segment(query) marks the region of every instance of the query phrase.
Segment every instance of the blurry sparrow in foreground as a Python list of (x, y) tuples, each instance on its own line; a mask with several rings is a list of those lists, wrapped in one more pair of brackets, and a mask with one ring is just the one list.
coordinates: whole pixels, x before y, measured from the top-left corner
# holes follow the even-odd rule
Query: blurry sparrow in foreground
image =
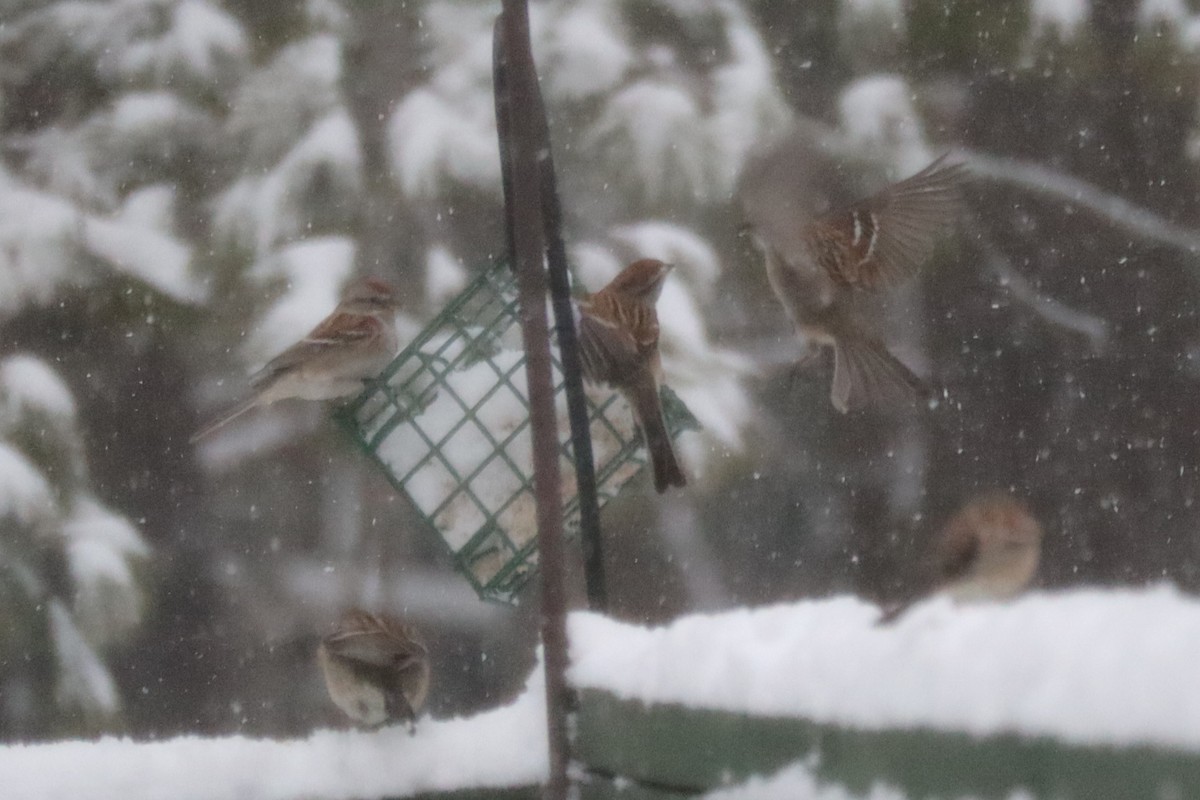
[(364, 382), (377, 376), (396, 354), (398, 346), (395, 324), (398, 302), (392, 287), (380, 279), (366, 278), (351, 285), (334, 311), (298, 342), (273, 359), (251, 378), (252, 395), (205, 426), (192, 436), (191, 441), (195, 442), (256, 406), (266, 405), (285, 399), (327, 400), (355, 395), (362, 390)]
[(390, 616), (354, 609), (345, 613), (331, 634), (323, 638), (318, 649), (318, 658), (330, 697), (338, 707), (357, 723), (373, 727), (396, 721), (407, 722), (411, 731), (415, 728), (415, 719), (425, 702), (430, 680), (430, 667), (427, 650), (415, 628)]
[(939, 532), (932, 555), (932, 591), (921, 594), (886, 611), (879, 622), (886, 623), (896, 619), (914, 603), (931, 594), (944, 594), (958, 602), (1005, 599), (1021, 593), (1032, 580), (1038, 566), (1043, 530), (1024, 504), (1003, 492), (990, 492), (975, 497), (952, 517)]
[(653, 259), (641, 259), (629, 265), (601, 290), (577, 300), (579, 341), (583, 373), (593, 383), (606, 384), (621, 392), (631, 407), (637, 423), (644, 436), (652, 465), (656, 492), (663, 493), (670, 486), (683, 487), (686, 483), (664, 421), (659, 392), (662, 369), (659, 351), (659, 325), (655, 306), (672, 265)]
[(888, 407), (924, 393), (922, 382), (867, 329), (851, 308), (856, 294), (885, 288), (914, 273), (930, 256), (940, 235), (954, 223), (960, 203), (959, 186), (965, 171), (962, 164), (945, 164), (945, 155), (917, 173), (843, 210), (822, 216), (805, 224), (799, 219), (784, 219), (774, 208), (746, 209), (758, 243), (764, 253), (768, 277), (775, 294), (800, 333), (818, 344), (832, 346), (835, 360), (830, 398), (839, 412), (869, 406)]

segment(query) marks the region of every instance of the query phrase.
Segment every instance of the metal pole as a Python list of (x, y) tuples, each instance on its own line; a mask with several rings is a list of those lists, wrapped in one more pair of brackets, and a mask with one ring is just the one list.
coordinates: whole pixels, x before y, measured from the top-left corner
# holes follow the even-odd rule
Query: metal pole
[(530, 46), (528, 11), (525, 0), (504, 0), (494, 45), (505, 97), (497, 101), (507, 119), (501, 123), (509, 141), (501, 141), (501, 159), (509, 161), (506, 200), (512, 263), (516, 272), (529, 398), (542, 603), (541, 630), (545, 665), (549, 774), (543, 794), (544, 800), (565, 800), (567, 789), (568, 734), (567, 721), (569, 694), (565, 679), (567, 652), (563, 566), (563, 529), (560, 486), (559, 451), (548, 321), (545, 306), (546, 286), (539, 158), (537, 127), (531, 112), (536, 102), (536, 76)]
[[(541, 162), (541, 196), (550, 290), (558, 337), (576, 473), (577, 495), (580, 513), (580, 534), (589, 607), (595, 611), (607, 611), (608, 603), (593, 447), (570, 291), (570, 277), (561, 229), (562, 212), (557, 189), (552, 149), (542, 95), (534, 82), (535, 107), (529, 110), (537, 127), (537, 147)], [(505, 69), (497, 55), (494, 68), (495, 96), (498, 133), (502, 143), (509, 142), (509, 99)], [(512, 250), (512, 223), (508, 199), (511, 195), (511, 165), (502, 158), (502, 184), (506, 201), (506, 229), (510, 254)]]
[(596, 477), (587, 403), (584, 390), (566, 252), (561, 230), (562, 212), (557, 189), (551, 142), (542, 96), (534, 83), (535, 105), (529, 112), (537, 129), (537, 146), (541, 161), (541, 200), (552, 307), (554, 311), (572, 441), (580, 516), (580, 533), (589, 606), (593, 611), (606, 611), (608, 607)]

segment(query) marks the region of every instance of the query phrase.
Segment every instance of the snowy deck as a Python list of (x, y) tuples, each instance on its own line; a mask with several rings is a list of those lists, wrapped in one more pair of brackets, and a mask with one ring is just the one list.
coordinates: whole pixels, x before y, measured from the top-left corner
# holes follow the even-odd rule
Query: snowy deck
[[(1031, 595), (1011, 604), (957, 608), (938, 600), (918, 607), (891, 627), (877, 628), (874, 606), (845, 597), (685, 618), (653, 630), (581, 612), (571, 616), (571, 682), (581, 691), (576, 750), (584, 798), (679, 798), (714, 791), (727, 798), (901, 798), (970, 796), (1083, 798), (1200, 797), (1200, 681), (1195, 679), (1200, 645), (1200, 603), (1166, 587), (1142, 591), (1084, 591)], [(468, 719), (423, 722), (414, 737), (397, 728), (370, 733), (321, 731), (296, 742), (189, 738), (149, 744), (112, 739), (0, 748), (0, 784), (5, 798), (193, 798), (206, 800), (227, 798), (532, 797), (546, 769), (542, 685), (538, 674), (515, 703)]]

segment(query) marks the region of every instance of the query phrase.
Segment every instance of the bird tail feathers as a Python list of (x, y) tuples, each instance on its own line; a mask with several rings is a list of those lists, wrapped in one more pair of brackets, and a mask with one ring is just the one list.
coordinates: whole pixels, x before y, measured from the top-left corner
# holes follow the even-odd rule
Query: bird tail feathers
[(646, 442), (654, 475), (655, 490), (663, 494), (669, 486), (682, 487), (686, 485), (686, 479), (676, 456), (671, 438), (664, 419), (656, 381), (641, 381), (629, 391), (629, 400), (635, 411)]
[(252, 395), (224, 412), (219, 416), (211, 420), (190, 437), (189, 442), (193, 444), (217, 430), (248, 411), (258, 404), (259, 395)]
[(831, 396), (833, 404), (838, 411), (845, 413), (850, 410), (866, 407), (889, 408), (927, 396), (927, 387), (912, 371), (889, 352), (880, 340), (868, 335), (839, 336), (835, 344), (835, 362)]

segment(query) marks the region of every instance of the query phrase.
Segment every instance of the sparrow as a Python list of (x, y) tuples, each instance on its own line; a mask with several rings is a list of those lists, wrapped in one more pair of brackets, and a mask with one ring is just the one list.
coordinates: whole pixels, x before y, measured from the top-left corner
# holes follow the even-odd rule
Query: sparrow
[(576, 299), (578, 335), (583, 374), (591, 383), (610, 386), (620, 392), (631, 406), (635, 420), (644, 437), (651, 461), (656, 491), (661, 494), (670, 486), (683, 487), (686, 482), (665, 423), (659, 393), (662, 370), (659, 349), (659, 325), (655, 306), (672, 265), (653, 259), (641, 259), (630, 264), (600, 291)]
[(915, 602), (935, 594), (948, 596), (957, 603), (1006, 599), (1021, 593), (1033, 579), (1039, 563), (1043, 530), (1023, 503), (1004, 492), (988, 492), (975, 497), (956, 513), (937, 534), (931, 554), (931, 591), (923, 592), (885, 612), (879, 623), (885, 624), (899, 617)]
[(298, 342), (270, 361), (251, 378), (252, 394), (195, 433), (190, 439), (193, 443), (257, 406), (265, 406), (284, 399), (327, 400), (354, 395), (361, 391), (365, 382), (377, 376), (395, 355), (399, 347), (395, 324), (399, 303), (395, 292), (389, 284), (377, 278), (365, 278), (351, 285), (334, 311)]
[(426, 646), (414, 627), (386, 614), (376, 614), (353, 608), (342, 616), (332, 633), (324, 637), (318, 647), (317, 656), (331, 700), (350, 718), (365, 726), (374, 727), (403, 720), (414, 731), (416, 717), (424, 705), (430, 681), (430, 665)]
[(922, 381), (889, 352), (881, 340), (866, 327), (853, 308), (857, 296), (885, 289), (914, 274), (931, 254), (940, 236), (953, 224), (961, 204), (959, 188), (966, 172), (962, 163), (947, 164), (945, 154), (919, 172), (841, 210), (804, 222), (760, 203), (757, 209), (747, 207), (747, 216), (758, 217), (747, 224), (764, 255), (767, 274), (773, 290), (799, 333), (818, 345), (833, 348), (834, 370), (830, 401), (839, 412), (870, 406), (883, 407), (903, 403), (926, 392)]

